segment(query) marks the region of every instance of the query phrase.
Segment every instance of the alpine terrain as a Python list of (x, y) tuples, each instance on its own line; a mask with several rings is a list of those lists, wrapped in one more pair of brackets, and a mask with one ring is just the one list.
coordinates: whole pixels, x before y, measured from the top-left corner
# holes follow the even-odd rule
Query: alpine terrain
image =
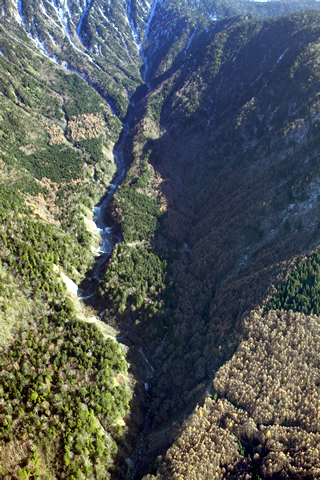
[(314, 0), (285, 0), (262, 2), (237, 0), (1, 0), (0, 19), (0, 479), (105, 480), (320, 479), (320, 3)]

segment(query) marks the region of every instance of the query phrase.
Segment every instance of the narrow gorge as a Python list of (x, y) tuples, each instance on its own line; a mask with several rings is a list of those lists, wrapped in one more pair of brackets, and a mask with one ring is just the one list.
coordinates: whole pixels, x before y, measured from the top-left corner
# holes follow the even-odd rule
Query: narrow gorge
[(152, 0), (130, 0), (123, 2), (104, 0), (3, 0), (0, 23), (0, 479), (105, 480), (175, 480), (319, 478), (320, 344), (320, 234), (319, 214), (320, 98), (320, 3), (313, 0), (256, 2), (244, 0)]

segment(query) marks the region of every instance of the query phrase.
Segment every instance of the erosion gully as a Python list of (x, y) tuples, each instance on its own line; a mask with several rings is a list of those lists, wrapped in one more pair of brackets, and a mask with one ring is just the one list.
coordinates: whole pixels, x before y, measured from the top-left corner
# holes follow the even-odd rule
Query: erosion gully
[[(138, 383), (138, 391), (136, 404), (133, 409), (138, 409), (137, 417), (143, 416), (143, 422), (139, 421), (139, 428), (133, 421), (133, 435), (129, 430), (131, 448), (124, 459), (126, 472), (123, 480), (138, 480), (142, 475), (141, 468), (145, 446), (145, 439), (150, 429), (150, 424), (152, 393), (152, 381), (155, 371), (148, 358), (143, 344), (137, 343), (135, 338), (130, 334), (133, 326), (133, 322), (130, 317), (130, 308), (127, 324), (114, 340), (125, 345), (129, 349), (127, 357), (135, 378)], [(78, 289), (78, 297), (85, 302), (94, 306), (94, 295), (98, 287), (99, 281), (103, 276), (106, 270), (108, 261), (116, 244), (122, 241), (119, 228), (106, 213), (116, 191), (124, 179), (128, 168), (124, 153), (134, 108), (134, 103), (129, 106), (129, 112), (118, 141), (114, 148), (113, 153), (117, 168), (117, 172), (98, 205), (94, 207), (94, 220), (101, 236), (101, 241), (95, 263), (90, 273), (80, 285)], [(104, 312), (102, 311), (99, 318), (103, 317)]]

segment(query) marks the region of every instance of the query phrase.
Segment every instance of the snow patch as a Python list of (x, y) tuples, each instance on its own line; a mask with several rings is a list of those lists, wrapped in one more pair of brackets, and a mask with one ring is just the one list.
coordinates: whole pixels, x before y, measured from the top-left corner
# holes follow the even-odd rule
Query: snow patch
[(101, 15), (108, 23), (110, 22), (109, 19), (104, 13), (100, 7), (99, 6), (99, 11)]
[(40, 9), (41, 9), (43, 14), (48, 18), (50, 19), (49, 15), (48, 15), (44, 5), (43, 2), (43, 0), (41, 0), (40, 3)]
[(132, 0), (129, 0), (127, 3), (127, 11), (126, 9), (127, 20), (131, 29), (134, 40), (135, 43), (139, 50), (140, 46), (139, 37), (139, 33), (136, 29), (134, 23), (132, 11)]
[(272, 70), (270, 71), (273, 71), (276, 66), (281, 60), (285, 54), (289, 49), (289, 46), (280, 56), (276, 63), (274, 65)]
[[(168, 331), (164, 336), (161, 342), (161, 343), (157, 349), (154, 354), (154, 358), (156, 356), (162, 351), (163, 347), (164, 344), (167, 338), (168, 334)], [(166, 326), (165, 328), (167, 328)]]
[(41, 51), (47, 58), (51, 59), (49, 52), (47, 50), (45, 43), (41, 41), (38, 34), (37, 29), (34, 22), (34, 18), (32, 21), (32, 23), (36, 36), (35, 38), (31, 35), (32, 40), (35, 42), (37, 49)]
[(21, 25), (25, 25), (22, 9), (22, 0), (18, 0), (17, 5), (18, 13), (20, 18), (21, 24)]
[[(145, 67), (143, 75), (143, 80), (145, 81), (149, 67), (147, 57), (144, 55), (143, 50), (146, 44), (147, 38), (149, 34), (151, 24), (154, 17), (155, 12), (157, 5), (158, 0), (153, 0), (146, 24), (143, 40), (140, 50), (140, 55), (145, 65)], [(147, 83), (147, 85), (150, 92), (151, 89), (151, 85)]]
[(131, 56), (131, 54), (127, 43), (126, 40), (125, 40), (123, 35), (122, 34), (123, 41), (124, 41), (127, 52), (130, 59), (133, 60)]
[(47, 31), (48, 36), (49, 36), (51, 41), (54, 46), (58, 46), (57, 42), (55, 40), (52, 35), (48, 32)]
[[(76, 44), (72, 36), (72, 33), (69, 27), (69, 24), (75, 25), (72, 20), (72, 15), (66, 0), (63, 5), (59, 6), (58, 7), (57, 0), (53, 0), (52, 5), (56, 13), (57, 17), (60, 22), (59, 28), (68, 38), (70, 42), (74, 49), (80, 52), (81, 54), (86, 55), (90, 62), (92, 62), (92, 58), (85, 52), (80, 49)], [(84, 21), (81, 15), (80, 21)], [(79, 36), (80, 45), (81, 44), (81, 40)], [(78, 32), (78, 25), (76, 32)]]
[(187, 56), (188, 50), (191, 44), (198, 29), (198, 24), (194, 29), (193, 33), (191, 35), (188, 40), (187, 44), (185, 48), (185, 56)]
[(89, 0), (89, 1), (86, 5), (86, 6), (81, 15), (76, 30), (78, 37), (82, 44), (81, 35), (81, 30), (84, 19), (86, 16), (93, 2), (93, 0)]
[(209, 16), (212, 21), (217, 21), (219, 20), (217, 14), (215, 10), (214, 14), (210, 14)]
[(223, 83), (223, 71), (221, 74), (221, 79), (219, 84), (216, 90), (216, 93), (217, 95)]
[(138, 349), (140, 353), (144, 359), (147, 364), (154, 373), (154, 368), (150, 363), (146, 357), (141, 347), (138, 348)]
[(263, 72), (252, 82), (251, 82), (250, 86), (252, 86), (262, 77), (263, 73)]

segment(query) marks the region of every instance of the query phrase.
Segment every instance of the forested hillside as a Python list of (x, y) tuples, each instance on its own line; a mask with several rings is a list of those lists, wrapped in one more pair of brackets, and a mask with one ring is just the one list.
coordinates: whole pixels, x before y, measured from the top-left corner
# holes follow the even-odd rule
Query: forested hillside
[(67, 74), (33, 49), (28, 41), (14, 40), (1, 31), (0, 131), (1, 138), (0, 169), (0, 277), (1, 289), (0, 304), (1, 346), (0, 403), (0, 454), (1, 478), (108, 478), (121, 436), (121, 420), (128, 408), (129, 394), (122, 379), (128, 368), (122, 352), (114, 341), (104, 338), (97, 326), (81, 321), (68, 294), (60, 272), (79, 283), (93, 262), (92, 246), (96, 248), (99, 241), (86, 227), (91, 222), (93, 206), (104, 193), (116, 170), (111, 150), (120, 132), (120, 121), (113, 116), (107, 103), (76, 74)]
[[(128, 173), (133, 191), (144, 174), (137, 166), (147, 161), (155, 181), (149, 186), (148, 201), (142, 205), (119, 189), (113, 203), (114, 215), (124, 231), (131, 230), (127, 258), (137, 254), (135, 227), (147, 212), (149, 198), (158, 199), (162, 214), (154, 213), (159, 225), (145, 247), (160, 259), (165, 259), (166, 287), (158, 296), (157, 312), (150, 316), (149, 305), (157, 289), (153, 280), (142, 293), (145, 299), (142, 305), (133, 300), (140, 290), (134, 275), (123, 284), (121, 273), (128, 265), (115, 249), (107, 275), (106, 296), (118, 291), (108, 280), (109, 271), (127, 291), (127, 311), (138, 319), (131, 331), (131, 338), (144, 338), (157, 372), (152, 379), (152, 429), (146, 444), (147, 452), (157, 451), (165, 425), (199, 399), (218, 368), (231, 358), (245, 335), (243, 321), (252, 309), (260, 308), (298, 259), (317, 248), (319, 236), (317, 214), (318, 156), (319, 134), (317, 126), (319, 111), (317, 88), (319, 81), (317, 63), (319, 44), (318, 14), (306, 13), (265, 21), (238, 17), (208, 26), (206, 34), (194, 39), (188, 55), (180, 59), (159, 85), (140, 104), (132, 134), (134, 163)], [(294, 309), (308, 314), (316, 313), (316, 276), (301, 278), (304, 286), (289, 289), (297, 304), (305, 302), (304, 309)], [(253, 418), (257, 424), (292, 426), (284, 417), (274, 415), (267, 419)], [(318, 396), (309, 401), (313, 409), (304, 415), (317, 426)], [(267, 309), (281, 308), (282, 289)], [(263, 465), (269, 459), (267, 453), (265, 459), (254, 467), (263, 476), (269, 476)], [(179, 469), (176, 478), (193, 478), (191, 473)], [(116, 300), (113, 304), (117, 311), (125, 314), (123, 293), (121, 307)], [(165, 461), (161, 475), (169, 475), (171, 461)], [(252, 382), (261, 382), (258, 368)], [(304, 407), (295, 402), (296, 415)], [(300, 416), (294, 425), (303, 428)], [(252, 467), (241, 465), (247, 475)], [(309, 372), (309, 360), (301, 360)], [(139, 212), (137, 218), (128, 213), (134, 210)], [(308, 466), (308, 461), (301, 471), (296, 470), (297, 477)], [(234, 478), (239, 478), (240, 470), (234, 470)], [(183, 467), (192, 460), (182, 459)], [(229, 392), (216, 392), (229, 398)], [(318, 388), (316, 379), (311, 391)], [(246, 402), (243, 406), (252, 415)], [(137, 259), (135, 265), (143, 271)], [(284, 308), (290, 309), (288, 299)], [(291, 387), (285, 383), (284, 391)]]
[(111, 479), (320, 478), (319, 447), (319, 274), (320, 270), (319, 177), (320, 113), (319, 92), (320, 16), (317, 2), (286, 1), (259, 3), (242, 1), (154, 2), (41, 2), (4, 0), (0, 26), (0, 478)]

